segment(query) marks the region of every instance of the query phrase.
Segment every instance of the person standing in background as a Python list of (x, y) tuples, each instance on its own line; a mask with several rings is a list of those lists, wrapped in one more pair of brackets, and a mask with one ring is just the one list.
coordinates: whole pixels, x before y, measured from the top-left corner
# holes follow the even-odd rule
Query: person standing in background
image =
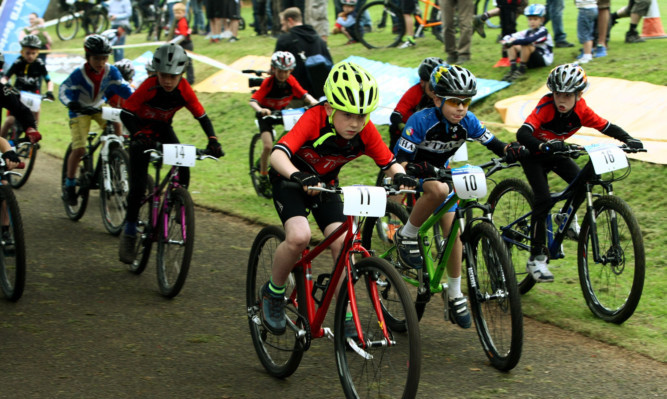
[(554, 35), (555, 47), (560, 48), (565, 48), (574, 47), (574, 45), (566, 40), (566, 34), (564, 31), (562, 15), (564, 8), (564, 0), (546, 0), (547, 16), (547, 22), (551, 20)]
[(329, 24), (327, 12), (328, 10), (328, 4), (327, 0), (306, 0), (305, 15), (305, 21), (307, 25), (311, 25), (325, 42), (328, 40), (329, 30)]
[[(110, 0), (108, 4), (109, 6), (108, 13), (112, 29), (116, 29), (117, 38), (114, 44), (117, 46), (121, 46), (125, 45), (126, 35), (130, 30), (130, 19), (132, 15), (132, 6), (130, 0)], [(115, 62), (122, 60), (124, 57), (124, 48), (114, 48), (113, 53)]]
[[(473, 31), (472, 25), (474, 14), (474, 0), (441, 0), (440, 2), (443, 18), (443, 22), (445, 51), (448, 55), (446, 61), (449, 64), (462, 64), (470, 60), (471, 56), (471, 44)], [(460, 31), (460, 37), (457, 45), (456, 36), (457, 26), (455, 23), (455, 16), (458, 16), (458, 28)]]

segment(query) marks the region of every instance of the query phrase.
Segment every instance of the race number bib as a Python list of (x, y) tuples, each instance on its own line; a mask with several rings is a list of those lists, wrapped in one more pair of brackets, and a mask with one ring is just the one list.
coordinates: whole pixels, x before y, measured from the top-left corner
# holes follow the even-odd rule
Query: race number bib
[(39, 112), (41, 105), (41, 95), (24, 91), (20, 91), (20, 101), (28, 108), (33, 112)]
[(118, 108), (104, 107), (102, 107), (102, 118), (108, 121), (115, 122), (121, 122), (120, 116), (122, 109)]
[(283, 119), (283, 123), (285, 131), (291, 130), (299, 119), (305, 112), (305, 108), (298, 108), (294, 109), (286, 109), (281, 111)]
[(584, 147), (589, 154), (591, 160), (596, 174), (600, 175), (604, 173), (622, 169), (628, 167), (628, 163), (627, 158), (622, 149), (615, 145), (610, 143), (600, 143), (589, 145)]
[(369, 186), (349, 186), (347, 187), (342, 187), (344, 198), (344, 207), (343, 211), (344, 215), (353, 216), (384, 217), (385, 213), (387, 197), (386, 191), (383, 187)]
[(163, 144), (163, 164), (175, 166), (194, 167), (196, 160), (196, 147), (192, 145), (178, 144)]
[(485, 173), (479, 166), (466, 165), (458, 168), (452, 169), (452, 174), (454, 189), (459, 198), (466, 199), (482, 198), (482, 197), (486, 196), (487, 190)]

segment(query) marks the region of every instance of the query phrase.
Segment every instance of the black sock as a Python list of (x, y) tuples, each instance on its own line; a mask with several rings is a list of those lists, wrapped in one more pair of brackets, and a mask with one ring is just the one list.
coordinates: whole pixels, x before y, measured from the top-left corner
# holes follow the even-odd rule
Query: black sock
[(523, 62), (521, 62), (519, 68), (519, 72), (524, 73), (525, 73), (527, 68), (527, 64)]
[(517, 69), (516, 60), (510, 60), (510, 67), (512, 72), (516, 70)]

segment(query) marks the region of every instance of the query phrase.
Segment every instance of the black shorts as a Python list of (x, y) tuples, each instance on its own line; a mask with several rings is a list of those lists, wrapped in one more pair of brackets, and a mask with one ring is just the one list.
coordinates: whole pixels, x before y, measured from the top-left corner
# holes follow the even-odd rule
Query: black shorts
[(263, 119), (262, 117), (258, 117), (257, 120), (258, 125), (260, 134), (262, 132), (266, 132), (266, 131), (270, 132), (273, 130), (273, 126), (277, 124), (274, 120), (270, 119)]
[(544, 50), (540, 48), (535, 48), (535, 51), (532, 52), (526, 64), (527, 68), (534, 68), (546, 66), (546, 64), (543, 56), (543, 52)]
[(209, 20), (217, 18), (223, 18), (222, 10), (223, 4), (221, 0), (207, 0), (205, 4), (206, 6), (206, 15)]
[(304, 192), (302, 188), (285, 187), (282, 183), (286, 181), (281, 178), (275, 178), (272, 185), (274, 205), (283, 224), (289, 219), (296, 216), (300, 216), (307, 217), (312, 212), (314, 218), (321, 231), (331, 224), (337, 222), (343, 222), (347, 219), (343, 214), (343, 203), (339, 195), (335, 194), (322, 192), (316, 196), (310, 196)]
[(412, 14), (416, 9), (417, 0), (400, 0), (400, 8), (404, 15), (405, 14)]
[(224, 19), (240, 20), (241, 16), (240, 15), (240, 0), (222, 0), (221, 12)]

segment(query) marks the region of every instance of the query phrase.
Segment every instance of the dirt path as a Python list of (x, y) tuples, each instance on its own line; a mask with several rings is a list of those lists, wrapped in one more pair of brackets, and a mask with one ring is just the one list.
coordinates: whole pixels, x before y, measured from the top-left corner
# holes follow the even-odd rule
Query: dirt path
[[(173, 300), (165, 300), (158, 294), (153, 260), (142, 276), (131, 275), (117, 259), (118, 238), (107, 235), (100, 220), (97, 193), (93, 193), (88, 211), (80, 222), (71, 222), (65, 216), (58, 188), (61, 161), (42, 154), (28, 184), (17, 192), (26, 229), (28, 256), (28, 279), (24, 296), (17, 304), (0, 300), (0, 352), (3, 364), (0, 379), (4, 397), (27, 398), (336, 398), (341, 396), (331, 341), (316, 340), (295, 374), (285, 381), (268, 377), (257, 360), (248, 331), (244, 295), (244, 286), (247, 257), (253, 238), (260, 228), (219, 214), (198, 209), (195, 252), (191, 271), (182, 293)], [(667, 366), (631, 352), (594, 341), (580, 335), (526, 319), (523, 356), (516, 370), (503, 374), (488, 366), (474, 329), (463, 331), (441, 320), (441, 302), (436, 297), (427, 309), (422, 325), (424, 358), (419, 396), (423, 398), (606, 398), (626, 398), (667, 397)]]

